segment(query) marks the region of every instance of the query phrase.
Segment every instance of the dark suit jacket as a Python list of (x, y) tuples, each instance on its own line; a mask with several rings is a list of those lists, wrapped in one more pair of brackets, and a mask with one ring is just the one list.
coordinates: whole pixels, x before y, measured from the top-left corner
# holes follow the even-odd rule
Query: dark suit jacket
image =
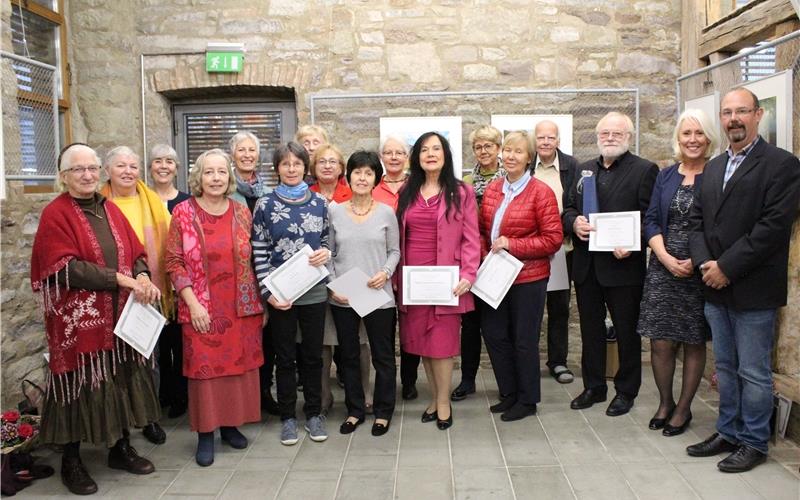
[[(562, 207), (567, 207), (571, 187), (572, 187), (575, 181), (575, 173), (579, 163), (576, 158), (563, 152), (559, 149), (557, 149), (558, 160), (559, 164), (559, 171), (560, 179), (563, 191), (562, 200)], [(531, 174), (533, 175), (535, 169), (538, 162), (538, 156), (537, 154), (531, 163)]]
[[(679, 187), (683, 183), (684, 176), (678, 172), (678, 163), (660, 171), (656, 179), (654, 188), (651, 196), (650, 203), (643, 222), (643, 229), (645, 241), (649, 241), (653, 236), (660, 234), (666, 238), (667, 231), (667, 224), (669, 208), (673, 198)], [(702, 180), (702, 173), (695, 176), (694, 184), (695, 190), (699, 190)]]
[(730, 285), (720, 290), (704, 287), (707, 301), (740, 310), (777, 308), (786, 304), (788, 255), (792, 224), (797, 214), (800, 201), (800, 161), (790, 153), (769, 144), (761, 137), (741, 165), (736, 170), (723, 190), (722, 185), (729, 154), (724, 153), (711, 160), (705, 169), (702, 187), (696, 191), (691, 217), (690, 251), (695, 266), (714, 259), (730, 281)]
[[(603, 160), (599, 158), (581, 164), (577, 167), (575, 177), (562, 218), (565, 234), (573, 235), (572, 241), (574, 245), (572, 277), (575, 283), (579, 285), (587, 278), (590, 267), (594, 263), (594, 271), (600, 285), (608, 287), (621, 286), (641, 286), (644, 280), (646, 265), (644, 251), (632, 252), (630, 256), (624, 259), (616, 259), (611, 252), (588, 252), (588, 241), (583, 241), (574, 236), (573, 225), (576, 218), (583, 213), (583, 203), (582, 196), (577, 190), (582, 171), (589, 170), (596, 176)], [(655, 179), (659, 169), (654, 163), (628, 152), (618, 159), (611, 169), (618, 169), (609, 195), (605, 198), (598, 196), (599, 212), (640, 211), (643, 219), (649, 203)], [(642, 242), (642, 250), (646, 249), (646, 242)]]

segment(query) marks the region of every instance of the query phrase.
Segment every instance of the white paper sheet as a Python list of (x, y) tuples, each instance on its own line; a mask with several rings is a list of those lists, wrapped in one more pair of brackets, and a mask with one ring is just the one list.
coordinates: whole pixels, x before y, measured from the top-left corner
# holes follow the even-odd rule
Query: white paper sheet
[(523, 263), (504, 250), (496, 253), (490, 252), (480, 267), (475, 281), (472, 286), (471, 291), (485, 302), (495, 309), (497, 309), (523, 267)]
[(566, 261), (566, 254), (563, 245), (557, 252), (550, 257), (550, 276), (548, 281), (547, 290), (548, 292), (553, 291), (569, 289), (569, 282), (568, 271)]
[(627, 212), (611, 212), (590, 214), (589, 221), (594, 228), (590, 233), (589, 246), (589, 251), (604, 251), (613, 252), (615, 248), (619, 248), (631, 251), (641, 251), (641, 244), (640, 211), (629, 211)]
[(347, 298), (349, 306), (362, 318), (384, 305), (393, 299), (382, 289), (374, 289), (366, 285), (370, 277), (359, 268), (354, 267), (331, 282), (326, 286), (337, 294)]
[(163, 327), (167, 320), (153, 305), (136, 302), (131, 292), (113, 332), (146, 358), (150, 358), (151, 353), (155, 347)]
[(330, 274), (325, 266), (313, 266), (308, 263), (308, 257), (314, 252), (309, 245), (305, 245), (288, 260), (267, 276), (262, 282), (280, 302), (293, 302)]
[(457, 306), (460, 299), (452, 293), (459, 280), (459, 266), (403, 266), (402, 274), (403, 284), (403, 305), (436, 305)]

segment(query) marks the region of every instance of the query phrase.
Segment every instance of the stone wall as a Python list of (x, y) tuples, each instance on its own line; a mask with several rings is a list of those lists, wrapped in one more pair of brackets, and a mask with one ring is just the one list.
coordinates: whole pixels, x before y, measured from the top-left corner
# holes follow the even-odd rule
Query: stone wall
[[(186, 99), (255, 95), (266, 98), (289, 88), (295, 97), (299, 124), (309, 122), (308, 95), (320, 93), (581, 88), (639, 88), (641, 107), (641, 154), (662, 164), (669, 163), (669, 141), (675, 109), (673, 84), (679, 68), (680, 0), (372, 0), (256, 0), (252, 2), (225, 0), (126, 1), (66, 0), (72, 87), (72, 139), (90, 143), (102, 152), (117, 144), (127, 144), (142, 154), (142, 119), (146, 118), (148, 143), (172, 142), (171, 105)], [(3, 405), (18, 399), (17, 380), (42, 364), (43, 333), (27, 282), (31, 235), (45, 198), (14, 192), (2, 207), (2, 301)], [(208, 41), (243, 42), (247, 48), (245, 70), (237, 75), (208, 75), (202, 54)], [(526, 113), (532, 105), (523, 99), (475, 103), (465, 99), (458, 103), (457, 112), (480, 117), (501, 106), (512, 108), (504, 112)], [(348, 129), (335, 123), (336, 109), (327, 108), (325, 119), (335, 132), (333, 139), (344, 144), (377, 145), (377, 136), (352, 138)], [(453, 114), (452, 102), (442, 101), (412, 108), (431, 115)], [(141, 116), (140, 55), (145, 54), (145, 117)], [(392, 107), (390, 102), (370, 101), (373, 116)], [(593, 106), (595, 119), (605, 103), (601, 97), (580, 106)], [(341, 120), (352, 124), (359, 117), (343, 112)], [(580, 345), (576, 337), (570, 351)]]

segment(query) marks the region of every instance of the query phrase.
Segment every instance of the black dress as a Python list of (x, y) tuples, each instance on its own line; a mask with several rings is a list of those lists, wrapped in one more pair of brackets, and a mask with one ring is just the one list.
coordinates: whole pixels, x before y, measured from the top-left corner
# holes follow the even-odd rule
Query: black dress
[[(651, 252), (643, 293), (637, 330), (641, 336), (653, 339), (698, 344), (706, 342), (711, 336), (704, 315), (703, 284), (700, 275), (696, 272), (688, 278), (676, 277), (668, 271), (658, 259), (654, 252)], [(693, 199), (694, 185), (680, 185), (669, 206), (665, 242), (666, 251), (678, 259), (690, 258), (688, 247), (689, 229), (689, 214)]]

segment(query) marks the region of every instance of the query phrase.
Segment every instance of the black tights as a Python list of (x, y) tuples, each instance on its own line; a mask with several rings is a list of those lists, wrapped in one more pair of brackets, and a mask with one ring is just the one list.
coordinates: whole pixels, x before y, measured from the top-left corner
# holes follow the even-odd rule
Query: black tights
[[(671, 414), (670, 425), (678, 426), (684, 423), (690, 414), (691, 404), (697, 390), (704, 371), (706, 360), (706, 344), (689, 344), (670, 341), (653, 339), (651, 343), (651, 358), (654, 377), (660, 396), (660, 404), (654, 418), (666, 418)], [(681, 391), (677, 406), (673, 397), (673, 381), (676, 364), (677, 351), (682, 344), (684, 351), (682, 383)]]

